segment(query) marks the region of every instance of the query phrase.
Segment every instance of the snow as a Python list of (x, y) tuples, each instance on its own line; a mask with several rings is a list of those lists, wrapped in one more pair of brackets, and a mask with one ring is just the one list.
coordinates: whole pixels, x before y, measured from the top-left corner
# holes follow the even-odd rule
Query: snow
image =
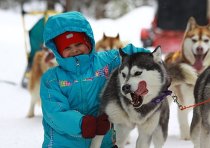
[[(29, 119), (26, 116), (29, 106), (30, 100), (30, 95), (28, 91), (21, 87), (21, 81), (27, 64), (24, 34), (21, 15), (16, 12), (0, 10), (0, 17), (1, 23), (0, 32), (0, 52), (1, 50), (0, 59), (0, 70), (1, 68), (0, 77), (0, 125), (1, 129), (0, 136), (0, 148), (36, 148), (41, 147), (43, 139), (42, 115), (40, 106), (37, 106), (35, 111), (36, 117)], [(119, 31), (122, 41), (130, 42), (137, 46), (141, 46), (139, 38), (140, 29), (143, 27), (149, 27), (154, 15), (154, 9), (151, 7), (141, 7), (116, 20), (102, 19), (104, 20), (97, 20), (89, 19), (94, 31), (96, 41), (102, 37), (103, 31), (108, 35), (115, 36)], [(193, 146), (191, 141), (180, 140), (179, 135), (179, 128), (177, 118), (177, 109), (176, 104), (172, 103), (171, 108), (169, 127), (169, 135), (163, 148), (192, 148)], [(131, 144), (127, 145), (126, 148), (131, 148), (135, 147), (135, 143), (137, 136), (137, 131), (136, 129), (131, 132), (130, 140)], [(25, 17), (26, 29), (29, 29), (35, 21), (34, 17), (29, 18)], [(10, 82), (12, 83), (5, 83)]]

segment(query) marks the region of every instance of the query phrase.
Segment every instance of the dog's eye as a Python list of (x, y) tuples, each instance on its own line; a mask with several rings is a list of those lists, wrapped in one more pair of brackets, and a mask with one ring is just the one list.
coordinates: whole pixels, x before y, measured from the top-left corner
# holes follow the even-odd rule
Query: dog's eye
[(205, 39), (204, 42), (207, 43), (210, 41), (207, 39)]
[(196, 39), (192, 39), (192, 43), (193, 41), (194, 43), (198, 41)]
[(142, 72), (138, 71), (134, 73), (134, 76), (138, 76), (142, 74)]
[(122, 77), (125, 78), (126, 76), (126, 74), (124, 73), (122, 73)]

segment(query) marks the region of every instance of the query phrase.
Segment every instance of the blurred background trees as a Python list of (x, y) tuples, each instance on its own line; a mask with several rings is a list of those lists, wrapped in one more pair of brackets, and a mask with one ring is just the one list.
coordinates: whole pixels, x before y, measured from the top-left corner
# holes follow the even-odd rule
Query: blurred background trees
[[(133, 9), (139, 7), (143, 5), (154, 5), (156, 0), (0, 0), (0, 9), (12, 9), (17, 10), (20, 6), (21, 4), (34, 3), (32, 2), (37, 3), (37, 2), (43, 5), (42, 9), (49, 10), (55, 10), (59, 7), (62, 11), (69, 11), (76, 10), (82, 12), (87, 15), (96, 19), (105, 18), (110, 18), (114, 19), (119, 17), (127, 13)], [(40, 10), (39, 6), (37, 6), (37, 10)]]

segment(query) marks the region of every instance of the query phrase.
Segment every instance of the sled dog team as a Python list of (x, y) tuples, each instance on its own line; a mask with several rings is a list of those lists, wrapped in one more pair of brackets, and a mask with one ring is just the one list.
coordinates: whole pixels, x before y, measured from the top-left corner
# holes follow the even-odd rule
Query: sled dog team
[[(178, 109), (178, 122), (179, 120), (181, 139), (187, 140), (191, 139), (195, 148), (208, 148), (210, 144), (210, 104), (207, 102), (210, 97), (210, 54), (209, 50), (210, 46), (210, 25), (203, 26), (199, 26), (196, 22), (194, 18), (190, 18), (183, 39), (182, 50), (168, 54), (163, 62), (162, 58), (161, 47), (157, 47), (153, 52), (144, 52), (129, 54), (125, 53), (122, 49), (123, 45), (119, 38), (119, 34), (114, 38), (104, 35), (102, 40), (96, 44), (98, 50), (104, 49), (106, 51), (111, 47), (115, 47), (119, 48), (120, 64), (117, 68), (112, 71), (108, 79), (100, 96), (101, 100), (101, 104), (99, 107), (99, 115), (106, 113), (110, 122), (114, 124), (113, 128), (116, 130), (116, 145), (121, 148), (125, 147), (130, 131), (136, 126), (139, 133), (136, 144), (136, 148), (149, 148), (152, 141), (156, 148), (162, 148), (168, 136), (168, 125), (170, 114), (169, 103), (173, 94), (177, 96), (179, 103), (183, 106), (195, 105), (204, 102), (203, 104), (193, 108), (193, 116), (191, 125), (188, 125), (188, 117), (189, 109), (183, 110)], [(28, 117), (34, 117), (34, 106), (39, 100), (39, 92), (41, 75), (50, 67), (58, 65), (54, 60), (54, 56), (47, 54), (42, 51), (35, 56), (28, 88), (32, 97)], [(100, 148), (104, 135), (95, 135), (89, 147), (94, 148)], [(69, 83), (65, 83), (65, 86), (72, 85)], [(87, 81), (94, 79), (90, 77)]]

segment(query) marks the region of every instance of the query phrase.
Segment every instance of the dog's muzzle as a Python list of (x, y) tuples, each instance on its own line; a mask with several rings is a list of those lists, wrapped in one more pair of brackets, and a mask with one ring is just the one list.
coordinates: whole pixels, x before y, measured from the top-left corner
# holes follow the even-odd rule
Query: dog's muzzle
[(130, 102), (135, 108), (141, 107), (139, 106), (143, 103), (143, 99), (142, 95), (143, 97), (146, 93), (147, 94), (148, 91), (146, 87), (146, 82), (144, 81), (140, 81), (138, 85), (138, 88), (134, 93), (131, 89), (131, 85), (127, 84), (123, 85), (122, 90), (125, 94), (131, 93), (130, 94), (130, 95), (132, 99)]
[(130, 93), (132, 99), (131, 104), (132, 104), (134, 108), (136, 108), (141, 107), (139, 106), (143, 103), (143, 99), (142, 96), (139, 96), (134, 93)]

